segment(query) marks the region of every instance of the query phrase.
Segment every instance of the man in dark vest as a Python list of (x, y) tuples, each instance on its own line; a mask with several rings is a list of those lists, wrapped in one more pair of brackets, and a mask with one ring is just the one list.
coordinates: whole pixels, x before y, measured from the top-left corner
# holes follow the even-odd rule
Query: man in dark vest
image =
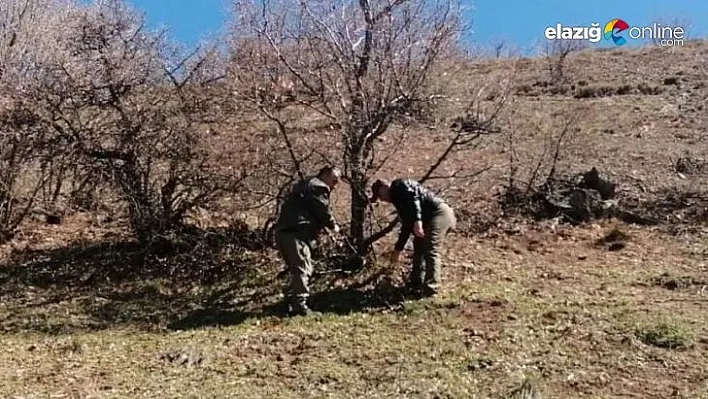
[(275, 236), (277, 247), (290, 272), (290, 282), (285, 291), (286, 300), (289, 306), (289, 313), (296, 315), (307, 315), (312, 313), (307, 304), (307, 300), (310, 294), (309, 281), (313, 271), (311, 256), (311, 250), (325, 227), (335, 233), (339, 233), (339, 228), (333, 217), (330, 202), (330, 194), (341, 179), (341, 172), (338, 168), (326, 166), (316, 176), (304, 179), (295, 184), (280, 210), (280, 215), (275, 227)]
[(442, 200), (416, 181), (408, 179), (397, 179), (389, 183), (383, 180), (378, 180), (372, 184), (372, 196), (371, 201), (375, 202), (379, 199), (393, 204), (396, 209), (401, 225), (400, 234), (391, 254), (391, 262), (398, 263), (401, 254), (412, 232), (414, 236), (413, 270), (407, 286), (417, 298), (433, 296), (438, 292), (441, 281), (441, 251), (444, 239), (448, 232), (455, 227), (456, 219), (453, 209)]

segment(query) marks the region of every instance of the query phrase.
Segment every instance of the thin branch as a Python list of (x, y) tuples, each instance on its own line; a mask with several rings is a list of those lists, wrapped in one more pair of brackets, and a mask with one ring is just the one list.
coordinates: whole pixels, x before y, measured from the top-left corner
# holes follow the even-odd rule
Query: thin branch
[(388, 153), (382, 160), (373, 170), (371, 174), (375, 175), (382, 169), (391, 158), (400, 152), (403, 148), (402, 144), (407, 136), (404, 132), (393, 146), (393, 150)]
[[(422, 183), (429, 179), (438, 168), (446, 161), (448, 157), (452, 152), (459, 144), (459, 140), (463, 133), (462, 131), (458, 131), (454, 139), (450, 142), (448, 146), (432, 165), (431, 165), (427, 171), (418, 181)], [(474, 139), (481, 137), (481, 134), (477, 134)]]
[(578, 114), (573, 114), (566, 122), (560, 134), (558, 139), (555, 144), (555, 152), (552, 160), (552, 164), (551, 169), (547, 178), (547, 181), (551, 181), (555, 177), (556, 169), (557, 164), (560, 156), (561, 147), (563, 143), (565, 137), (569, 131), (571, 126), (575, 123)]
[(449, 175), (429, 176), (427, 179), (427, 181), (446, 179), (444, 180), (453, 179), (473, 179), (486, 172), (494, 168), (497, 165), (491, 165), (493, 166), (488, 166), (478, 171), (469, 174), (463, 175), (459, 175), (459, 170)]
[(296, 155), (294, 148), (287, 132), (287, 128), (281, 119), (276, 117), (263, 106), (261, 104), (260, 109), (263, 114), (272, 121), (276, 123), (279, 132), (284, 140), (285, 144), (294, 166), (300, 178), (304, 180), (305, 176), (301, 167), (301, 162)]
[(359, 57), (359, 64), (357, 68), (355, 78), (360, 85), (360, 80), (367, 73), (371, 56), (373, 45), (373, 32), (375, 28), (375, 22), (371, 13), (371, 8), (369, 0), (359, 0), (360, 7), (365, 19), (366, 25), (364, 36), (364, 45), (362, 53)]
[(370, 236), (366, 241), (366, 247), (370, 247), (377, 241), (381, 239), (387, 235), (395, 229), (400, 220), (397, 216), (395, 219), (390, 222), (387, 226), (375, 233)]

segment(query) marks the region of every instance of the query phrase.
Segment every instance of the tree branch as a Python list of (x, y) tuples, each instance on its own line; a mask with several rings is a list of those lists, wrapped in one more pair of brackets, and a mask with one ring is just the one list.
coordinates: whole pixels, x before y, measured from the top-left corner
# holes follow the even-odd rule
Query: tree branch
[(261, 112), (272, 121), (276, 123), (278, 131), (281, 135), (284, 141), (294, 167), (296, 169), (298, 176), (302, 179), (306, 178), (301, 167), (301, 162), (296, 155), (294, 148), (287, 132), (287, 128), (285, 124), (281, 120), (275, 116), (270, 112), (262, 105), (260, 106)]

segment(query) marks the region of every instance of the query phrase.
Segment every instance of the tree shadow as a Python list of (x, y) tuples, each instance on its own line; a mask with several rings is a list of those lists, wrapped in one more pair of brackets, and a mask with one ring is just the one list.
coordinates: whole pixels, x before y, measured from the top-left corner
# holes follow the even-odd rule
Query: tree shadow
[[(193, 232), (176, 243), (156, 248), (146, 248), (134, 242), (126, 241), (88, 243), (80, 242), (57, 249), (25, 251), (11, 255), (5, 265), (0, 266), (0, 293), (8, 311), (0, 311), (0, 329), (6, 332), (36, 332), (56, 334), (127, 327), (150, 331), (195, 329), (201, 327), (238, 325), (249, 319), (271, 317), (287, 317), (287, 308), (280, 300), (279, 295), (286, 281), (276, 279), (282, 263), (264, 248), (245, 249), (240, 232), (221, 229)], [(314, 279), (310, 303), (313, 309), (326, 313), (345, 314), (395, 308), (404, 300), (400, 290), (392, 285), (382, 283), (384, 273), (367, 270), (358, 275), (346, 277), (325, 273)], [(338, 288), (331, 288), (334, 282), (338, 283)]]
[(12, 255), (9, 261), (0, 271), (0, 284), (6, 287), (11, 286), (18, 288), (24, 286), (43, 288), (63, 287), (73, 289), (88, 287), (97, 282), (95, 278), (101, 278), (118, 282), (130, 278), (130, 271), (138, 270), (143, 267), (145, 258), (138, 244), (133, 242), (103, 242), (99, 243), (77, 243), (70, 246), (48, 250), (32, 250)]
[[(313, 310), (326, 314), (346, 315), (354, 313), (371, 312), (377, 312), (385, 310), (398, 311), (402, 309), (403, 302), (407, 299), (403, 288), (392, 285), (384, 277), (384, 273), (380, 272), (351, 277), (347, 279), (346, 283), (336, 288), (320, 288), (310, 296), (308, 303)], [(204, 303), (204, 307), (193, 311), (183, 317), (171, 323), (168, 328), (174, 330), (183, 330), (214, 326), (228, 326), (240, 324), (249, 319), (274, 318), (289, 318), (287, 305), (282, 301), (268, 301), (263, 299), (275, 297), (280, 287), (270, 287), (274, 291), (263, 293), (255, 294), (240, 301), (234, 301), (223, 293), (217, 293), (209, 300)], [(312, 285), (328, 287), (333, 281), (342, 278), (326, 274)], [(248, 302), (252, 303), (262, 302), (262, 306), (252, 307), (250, 311), (242, 311)]]
[(267, 274), (275, 267), (265, 251), (255, 247), (249, 252), (245, 247), (242, 228), (236, 229), (193, 230), (189, 234), (179, 237), (177, 243), (148, 248), (132, 241), (98, 242), (79, 242), (57, 249), (24, 251), (11, 254), (5, 264), (0, 266), (0, 294), (6, 306), (6, 311), (0, 311), (0, 329), (6, 332), (39, 332), (55, 334), (77, 331), (92, 331), (125, 326), (149, 330), (163, 329), (184, 318), (184, 325), (188, 325), (189, 320), (204, 319), (203, 324), (214, 323), (237, 324), (250, 316), (250, 310), (224, 309), (209, 310), (237, 297), (240, 292), (258, 292), (248, 297), (241, 296), (241, 304), (261, 301), (268, 295), (272, 278)]
[(364, 312), (374, 312), (384, 310), (399, 310), (403, 302), (407, 299), (405, 289), (392, 283), (384, 271), (380, 271), (375, 273), (365, 274), (354, 280), (337, 288), (322, 290), (313, 294), (309, 301), (313, 309), (323, 313), (328, 313), (342, 315)]

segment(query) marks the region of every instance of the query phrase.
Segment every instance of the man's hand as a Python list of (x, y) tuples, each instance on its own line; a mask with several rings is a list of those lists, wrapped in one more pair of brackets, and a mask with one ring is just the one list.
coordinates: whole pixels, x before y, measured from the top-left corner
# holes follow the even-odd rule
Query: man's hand
[(340, 230), (340, 227), (336, 224), (335, 223), (333, 230), (332, 228), (333, 233), (338, 234), (339, 234)]
[(419, 238), (423, 238), (425, 234), (424, 231), (422, 223), (422, 221), (418, 221), (414, 223), (413, 228), (413, 232), (415, 236)]
[(389, 255), (389, 261), (392, 265), (396, 265), (399, 263), (400, 257), (401, 252), (399, 251), (393, 250)]

